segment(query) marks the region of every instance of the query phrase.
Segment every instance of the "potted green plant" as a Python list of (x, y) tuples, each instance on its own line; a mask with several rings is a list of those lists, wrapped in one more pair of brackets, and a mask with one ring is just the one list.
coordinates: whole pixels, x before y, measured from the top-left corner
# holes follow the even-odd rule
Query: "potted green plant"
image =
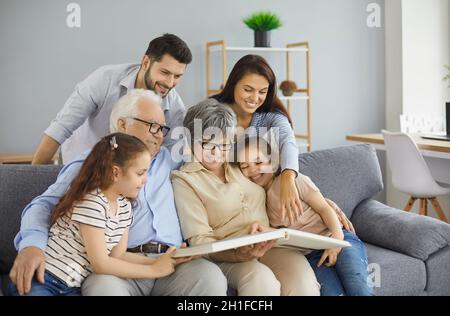
[(286, 81), (281, 82), (279, 89), (281, 90), (283, 95), (286, 96), (292, 96), (297, 89), (298, 89), (296, 84), (294, 81), (288, 80), (284, 80)]
[(243, 21), (250, 29), (254, 30), (255, 47), (270, 47), (270, 31), (278, 28), (282, 26), (282, 22), (276, 14), (266, 11), (262, 11), (253, 14), (244, 19)]

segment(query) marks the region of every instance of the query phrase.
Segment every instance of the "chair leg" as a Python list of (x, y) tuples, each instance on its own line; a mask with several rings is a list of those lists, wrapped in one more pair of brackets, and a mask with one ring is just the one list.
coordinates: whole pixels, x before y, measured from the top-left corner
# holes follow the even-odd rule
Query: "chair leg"
[(408, 202), (404, 209), (406, 212), (410, 212), (413, 206), (417, 199), (418, 198), (411, 197)]
[(432, 205), (436, 212), (440, 220), (444, 221), (444, 222), (448, 223), (448, 220), (440, 205), (440, 204), (437, 199), (438, 198), (431, 198), (430, 200)]
[(420, 202), (419, 215), (426, 215), (426, 199), (422, 198), (421, 197)]

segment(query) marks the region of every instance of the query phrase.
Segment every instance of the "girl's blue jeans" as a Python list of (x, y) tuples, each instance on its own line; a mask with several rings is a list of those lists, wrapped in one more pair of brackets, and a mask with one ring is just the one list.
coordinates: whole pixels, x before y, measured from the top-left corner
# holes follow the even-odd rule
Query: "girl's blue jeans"
[(344, 229), (344, 240), (348, 241), (352, 246), (351, 247), (343, 248), (338, 256), (335, 266), (330, 268), (325, 265), (326, 261), (321, 267), (317, 267), (324, 250), (315, 250), (306, 256), (314, 271), (317, 279), (321, 286), (321, 295), (326, 296), (338, 296), (342, 295), (355, 296), (369, 296), (373, 295), (373, 288), (368, 285), (368, 261), (366, 249), (364, 243), (354, 234)]
[[(81, 295), (81, 291), (79, 287), (69, 287), (63, 282), (58, 278), (52, 275), (51, 273), (45, 272), (44, 278), (45, 282), (44, 284), (40, 283), (34, 278), (33, 278), (30, 292), (23, 296), (77, 296)], [(8, 294), (12, 296), (19, 296), (19, 294), (16, 285), (10, 281), (8, 288)]]

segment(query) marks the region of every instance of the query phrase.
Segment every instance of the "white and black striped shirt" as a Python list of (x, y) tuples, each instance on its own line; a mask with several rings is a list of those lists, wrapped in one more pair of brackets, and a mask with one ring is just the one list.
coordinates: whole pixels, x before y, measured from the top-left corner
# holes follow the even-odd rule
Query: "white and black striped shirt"
[(111, 215), (110, 206), (104, 194), (98, 189), (88, 194), (79, 202), (75, 203), (71, 216), (60, 217), (50, 229), (49, 239), (46, 251), (46, 269), (70, 287), (80, 287), (85, 278), (92, 273), (92, 268), (87, 255), (82, 236), (80, 235), (79, 223), (90, 225), (104, 230), (105, 241), (108, 253), (118, 244), (125, 231), (132, 224), (132, 215), (131, 204), (125, 197), (121, 196), (117, 199), (117, 212), (115, 216)]

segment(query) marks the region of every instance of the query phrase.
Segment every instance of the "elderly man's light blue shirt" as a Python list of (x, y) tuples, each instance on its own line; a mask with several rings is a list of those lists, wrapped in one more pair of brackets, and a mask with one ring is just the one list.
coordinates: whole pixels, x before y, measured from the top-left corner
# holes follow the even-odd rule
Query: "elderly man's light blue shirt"
[[(172, 159), (168, 149), (161, 147), (160, 151), (154, 158), (148, 171), (148, 181), (140, 192), (137, 205), (133, 212), (133, 223), (129, 231), (128, 247), (135, 247), (151, 241), (178, 246), (182, 243), (182, 237), (174, 199), (174, 195), (169, 177), (171, 171), (179, 167)], [(34, 199), (23, 211), (20, 230), (14, 239), (15, 246), (18, 251), (30, 246), (36, 246), (45, 251), (47, 244), (51, 213), (61, 197), (66, 192), (72, 181), (76, 176), (89, 152), (85, 152), (77, 159), (63, 167), (58, 176), (57, 181), (42, 194)]]
[[(100, 139), (110, 133), (109, 123), (112, 109), (116, 102), (131, 89), (135, 89), (135, 82), (141, 64), (103, 65), (76, 86), (74, 91), (44, 133), (62, 145), (61, 149), (64, 162), (70, 162), (84, 152), (91, 149)], [(166, 123), (172, 130), (182, 124), (186, 111), (183, 101), (176, 91), (173, 89), (163, 98), (161, 107), (164, 112)], [(164, 145), (170, 149), (175, 142), (169, 134), (164, 141)]]

